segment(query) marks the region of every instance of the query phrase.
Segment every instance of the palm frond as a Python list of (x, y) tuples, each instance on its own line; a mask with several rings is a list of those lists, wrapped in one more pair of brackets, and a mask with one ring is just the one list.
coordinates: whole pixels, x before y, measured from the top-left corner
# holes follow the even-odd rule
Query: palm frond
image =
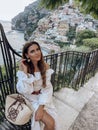
[(67, 0), (41, 0), (41, 4), (44, 8), (45, 7), (49, 9), (53, 9), (56, 8), (65, 3), (69, 1)]

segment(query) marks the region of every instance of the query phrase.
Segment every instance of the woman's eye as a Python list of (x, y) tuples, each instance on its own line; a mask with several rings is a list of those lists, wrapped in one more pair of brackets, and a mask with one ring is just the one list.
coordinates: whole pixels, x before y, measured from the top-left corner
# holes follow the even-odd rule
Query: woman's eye
[(37, 52), (38, 51), (41, 49), (37, 48)]
[(34, 53), (34, 50), (31, 50), (31, 53)]

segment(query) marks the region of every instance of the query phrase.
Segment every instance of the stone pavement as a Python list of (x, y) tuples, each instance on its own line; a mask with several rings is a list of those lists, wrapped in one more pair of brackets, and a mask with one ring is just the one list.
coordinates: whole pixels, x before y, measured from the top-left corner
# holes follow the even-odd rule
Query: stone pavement
[(54, 100), (60, 120), (61, 126), (62, 126), (61, 130), (98, 130), (98, 73), (96, 73), (96, 75), (89, 80), (86, 84), (77, 91), (74, 90), (69, 88), (63, 88), (59, 91), (54, 93)]

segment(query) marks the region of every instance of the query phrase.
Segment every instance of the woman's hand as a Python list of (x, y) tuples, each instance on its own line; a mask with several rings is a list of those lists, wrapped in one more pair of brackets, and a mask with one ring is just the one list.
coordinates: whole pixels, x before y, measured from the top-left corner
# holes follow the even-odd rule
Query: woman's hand
[(26, 59), (23, 59), (20, 61), (19, 70), (24, 71), (24, 73), (28, 74), (27, 73), (27, 67), (25, 63)]
[(44, 110), (44, 105), (40, 105), (35, 114), (35, 120), (38, 121), (42, 119), (43, 118)]

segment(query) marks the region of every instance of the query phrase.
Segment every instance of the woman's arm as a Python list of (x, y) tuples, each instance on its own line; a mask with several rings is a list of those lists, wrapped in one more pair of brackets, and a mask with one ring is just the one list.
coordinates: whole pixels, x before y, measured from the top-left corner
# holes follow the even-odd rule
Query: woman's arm
[[(31, 92), (33, 92), (33, 82), (36, 81), (36, 78), (32, 75), (31, 74), (28, 74), (28, 76), (27, 75), (26, 73), (24, 73), (23, 71), (20, 71), (20, 70), (17, 73), (18, 80), (16, 86), (17, 87), (17, 90), (19, 93), (21, 93), (21, 94), (31, 94)], [(28, 77), (29, 76), (29, 77)]]
[(26, 62), (26, 59), (22, 59), (20, 62), (19, 67), (19, 71), (17, 73), (18, 81), (17, 82), (17, 86), (16, 84), (17, 88), (17, 91), (22, 94), (31, 94), (33, 91), (33, 83), (36, 79), (35, 78), (32, 74), (28, 74), (27, 70), (27, 66), (25, 60)]

